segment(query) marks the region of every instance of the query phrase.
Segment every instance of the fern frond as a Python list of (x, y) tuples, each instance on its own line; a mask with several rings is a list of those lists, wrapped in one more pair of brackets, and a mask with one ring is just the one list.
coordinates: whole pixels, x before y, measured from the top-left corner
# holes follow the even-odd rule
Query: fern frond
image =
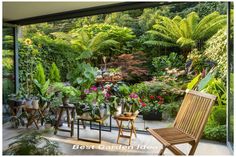
[(158, 41), (150, 40), (143, 43), (145, 44), (155, 46), (170, 47), (174, 47), (179, 46), (174, 43), (167, 42), (163, 41)]
[(168, 35), (154, 30), (150, 30), (150, 31), (145, 32), (155, 36), (160, 37), (164, 40), (175, 42), (177, 41), (170, 36), (168, 36)]
[(195, 46), (195, 41), (190, 38), (189, 38), (182, 37), (178, 39), (176, 43), (180, 45), (182, 47), (190, 47)]

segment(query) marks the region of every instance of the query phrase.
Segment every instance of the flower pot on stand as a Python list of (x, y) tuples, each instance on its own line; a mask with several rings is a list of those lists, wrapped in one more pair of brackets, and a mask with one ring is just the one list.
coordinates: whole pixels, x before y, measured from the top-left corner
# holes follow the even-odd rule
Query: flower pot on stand
[(114, 114), (114, 116), (120, 116), (118, 115), (122, 114), (122, 106), (120, 105), (116, 108), (117, 110)]
[(24, 104), (26, 107), (27, 108), (32, 108), (32, 100), (30, 99), (26, 99), (24, 103)]

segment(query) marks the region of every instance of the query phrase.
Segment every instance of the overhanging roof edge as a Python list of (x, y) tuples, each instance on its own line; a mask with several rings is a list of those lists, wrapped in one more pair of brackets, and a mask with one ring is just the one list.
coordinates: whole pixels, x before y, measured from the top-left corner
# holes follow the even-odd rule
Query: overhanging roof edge
[(186, 3), (184, 2), (121, 2), (123, 3), (112, 4), (94, 7), (76, 10), (69, 11), (51, 14), (39, 16), (24, 19), (9, 21), (5, 21), (8, 23), (18, 25), (26, 25), (45, 22), (50, 22), (59, 20), (63, 20), (67, 19), (74, 18), (89, 16), (109, 13), (122, 11), (136, 9), (141, 9), (149, 7), (156, 7), (170, 4), (177, 3)]

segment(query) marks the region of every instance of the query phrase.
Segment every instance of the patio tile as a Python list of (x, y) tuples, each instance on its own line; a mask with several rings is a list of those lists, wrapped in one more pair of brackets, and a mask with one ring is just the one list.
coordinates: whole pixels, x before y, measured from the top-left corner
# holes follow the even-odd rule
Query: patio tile
[[(102, 131), (102, 143), (100, 144), (93, 143), (82, 141), (77, 141), (77, 127), (75, 127), (75, 134), (71, 139), (68, 133), (59, 131), (57, 135), (55, 135), (52, 133), (46, 136), (46, 137), (59, 143), (60, 150), (67, 155), (156, 155), (162, 147), (162, 145), (150, 135), (146, 134), (138, 134), (136, 139), (133, 135), (131, 146), (129, 147), (127, 146), (128, 140), (126, 139), (121, 139), (120, 142), (125, 144), (116, 144), (117, 134), (118, 136), (118, 130), (112, 130), (112, 132), (108, 132)], [(232, 155), (225, 144), (220, 143), (206, 140), (201, 140), (195, 154), (198, 155)], [(11, 140), (9, 142), (8, 138), (12, 137), (22, 132), (27, 131), (25, 128), (13, 129), (9, 127), (9, 123), (3, 124), (3, 149), (6, 149)], [(81, 136), (90, 138), (97, 139), (97, 134), (98, 136), (97, 130), (91, 130), (88, 126), (85, 130), (81, 129)], [(184, 152), (188, 152), (190, 148), (190, 145), (176, 145)], [(165, 155), (173, 155), (170, 151), (166, 150)], [(35, 128), (30, 128), (27, 130), (31, 130)], [(79, 148), (77, 149), (71, 149), (73, 148)]]

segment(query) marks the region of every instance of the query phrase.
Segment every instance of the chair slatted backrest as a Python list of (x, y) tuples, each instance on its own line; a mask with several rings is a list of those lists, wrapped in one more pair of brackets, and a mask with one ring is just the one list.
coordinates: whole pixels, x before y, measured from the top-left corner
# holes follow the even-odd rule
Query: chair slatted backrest
[(184, 98), (183, 102), (176, 117), (174, 124), (174, 127), (185, 133), (196, 140), (199, 140), (202, 134), (202, 132), (207, 121), (209, 114), (214, 103), (216, 99), (216, 96), (205, 93), (200, 92), (191, 90), (186, 90), (186, 94)]

